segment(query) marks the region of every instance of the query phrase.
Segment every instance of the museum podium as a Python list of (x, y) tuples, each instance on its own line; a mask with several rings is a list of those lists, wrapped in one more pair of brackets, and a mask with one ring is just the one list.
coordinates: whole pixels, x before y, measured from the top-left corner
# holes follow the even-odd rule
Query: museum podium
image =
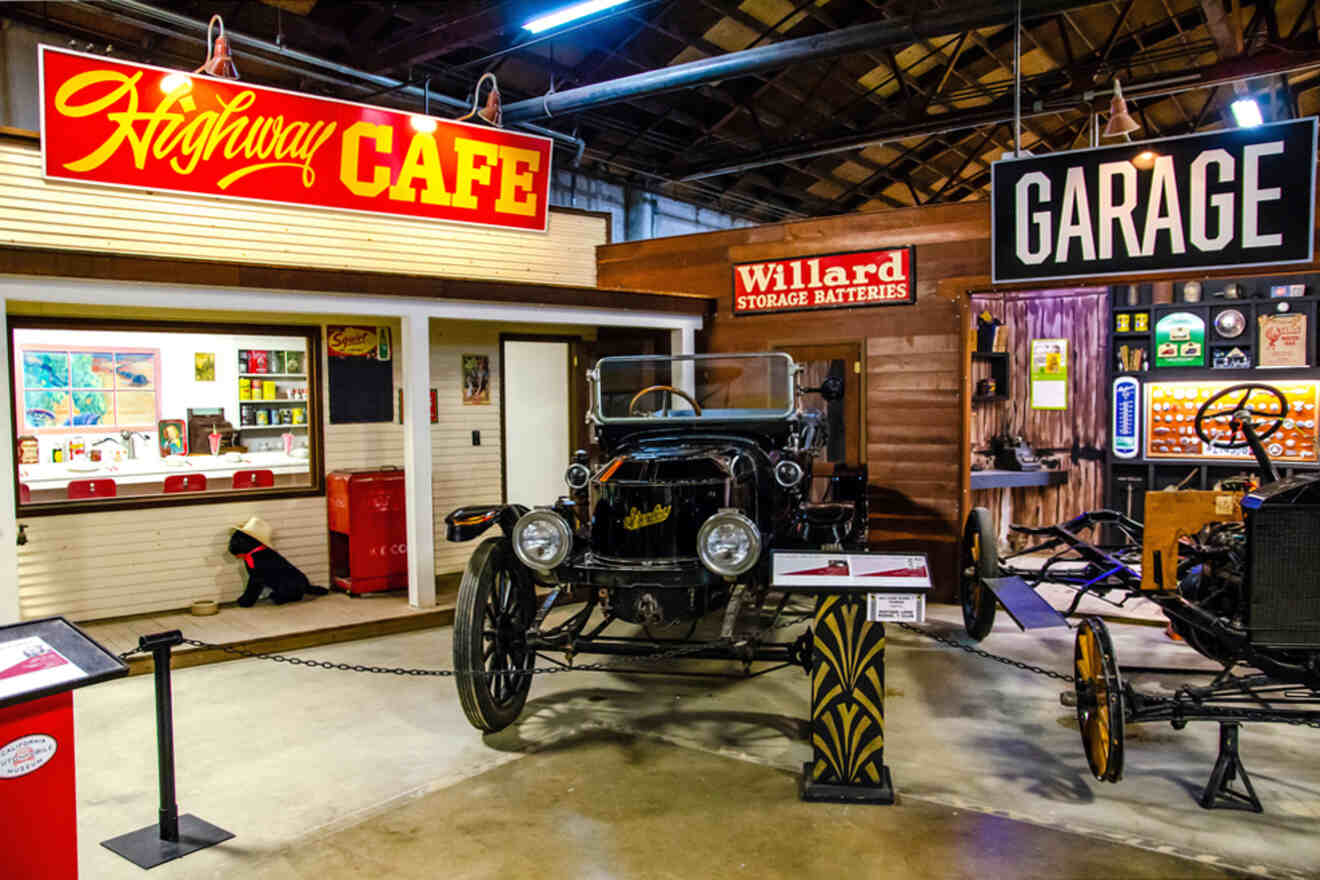
[(932, 583), (925, 554), (832, 551), (818, 552), (775, 551), (773, 559), (774, 584), (777, 588), (816, 595), (816, 606), (812, 624), (811, 689), (809, 732), (814, 757), (803, 768), (800, 791), (803, 800), (851, 803), (893, 804), (894, 792), (889, 769), (884, 762), (885, 730), (885, 622), (923, 623), (926, 597)]
[(74, 732), (71, 690), (127, 674), (127, 665), (61, 616), (0, 627), (0, 849), (5, 880), (64, 880), (78, 877)]

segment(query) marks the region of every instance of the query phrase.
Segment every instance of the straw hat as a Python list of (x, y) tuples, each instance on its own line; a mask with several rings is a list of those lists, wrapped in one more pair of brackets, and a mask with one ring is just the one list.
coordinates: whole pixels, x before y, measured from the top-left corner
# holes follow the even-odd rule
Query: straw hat
[(235, 527), (238, 531), (244, 532), (255, 539), (263, 545), (269, 545), (271, 540), (272, 532), (271, 526), (267, 522), (256, 516), (252, 516), (246, 523)]

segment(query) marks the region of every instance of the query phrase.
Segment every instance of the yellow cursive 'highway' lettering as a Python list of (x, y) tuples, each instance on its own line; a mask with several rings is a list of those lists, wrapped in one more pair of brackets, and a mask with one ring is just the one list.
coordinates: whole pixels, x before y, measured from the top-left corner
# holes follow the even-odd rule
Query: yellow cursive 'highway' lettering
[(165, 162), (177, 173), (188, 176), (220, 149), (225, 159), (257, 160), (221, 176), (216, 185), (223, 190), (245, 176), (272, 168), (301, 168), (301, 183), (309, 189), (316, 180), (311, 165), (315, 155), (336, 130), (336, 122), (286, 121), (284, 115), (266, 116), (247, 113), (258, 97), (251, 89), (240, 92), (228, 101), (215, 95), (216, 109), (199, 110), (189, 88), (180, 87), (164, 95), (154, 108), (142, 111), (139, 90), (142, 71), (127, 75), (113, 70), (92, 70), (70, 77), (57, 91), (54, 104), (56, 112), (71, 119), (103, 114), (117, 126), (109, 136), (82, 158), (64, 164), (69, 171), (84, 172), (98, 168), (123, 148), (130, 150), (136, 167), (143, 170), (149, 157)]

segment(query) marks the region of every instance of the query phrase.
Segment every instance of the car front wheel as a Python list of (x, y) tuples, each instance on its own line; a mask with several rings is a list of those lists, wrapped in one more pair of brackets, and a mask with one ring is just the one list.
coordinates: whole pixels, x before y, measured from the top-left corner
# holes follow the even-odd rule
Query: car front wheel
[(494, 537), (481, 543), (471, 558), (460, 585), (455, 613), (453, 650), (456, 686), (465, 715), (473, 726), (485, 732), (497, 732), (515, 721), (523, 708), (530, 685), (535, 653), (527, 646), (526, 635), (535, 614), (535, 595), (527, 572), (516, 558), (507, 537)]

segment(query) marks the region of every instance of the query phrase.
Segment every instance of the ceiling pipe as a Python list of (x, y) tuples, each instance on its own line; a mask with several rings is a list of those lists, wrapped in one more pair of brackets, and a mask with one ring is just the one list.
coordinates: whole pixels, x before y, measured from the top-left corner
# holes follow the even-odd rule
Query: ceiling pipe
[[(413, 97), (424, 103), (431, 103), (465, 113), (471, 109), (467, 102), (389, 77), (376, 74), (306, 53), (280, 46), (275, 43), (228, 29), (226, 34), (232, 45), (264, 52), (305, 65), (360, 80), (365, 84), (379, 86), (382, 90)], [(134, 0), (102, 0), (95, 6), (121, 10), (130, 21), (136, 17), (154, 20), (185, 31), (192, 31), (204, 35), (207, 28), (206, 23), (172, 11)], [(572, 148), (580, 156), (585, 144), (580, 138), (534, 124), (521, 123), (517, 127), (530, 133), (551, 138)]]
[[(939, 135), (995, 124), (1011, 124), (1016, 116), (1010, 106), (1006, 111), (1001, 105), (985, 109), (932, 117), (917, 123), (898, 125), (881, 130), (821, 141), (807, 147), (766, 152), (753, 160), (692, 171), (678, 179), (690, 182), (791, 162), (801, 161), (915, 137)], [(1182, 74), (1132, 82), (1123, 88), (1129, 96), (1147, 98), (1165, 96), (1227, 84), (1241, 78), (1269, 75), (1286, 75), (1320, 67), (1320, 51), (1304, 52), (1281, 52), (1215, 64)], [(1080, 103), (1093, 100), (1096, 89), (1086, 89), (1065, 93), (1044, 101), (1036, 101), (1021, 116), (1027, 119), (1077, 110)]]
[[(832, 31), (648, 71), (603, 82), (551, 93), (504, 106), (505, 123), (558, 116), (622, 101), (706, 84), (733, 77), (750, 75), (808, 61), (826, 59), (857, 52), (913, 43), (947, 34), (1013, 23), (1015, 11), (1000, 4), (985, 5), (900, 22), (882, 21)], [(1021, 14), (1023, 21), (1052, 16), (1073, 9), (1094, 5), (1098, 0), (1023, 0)]]

